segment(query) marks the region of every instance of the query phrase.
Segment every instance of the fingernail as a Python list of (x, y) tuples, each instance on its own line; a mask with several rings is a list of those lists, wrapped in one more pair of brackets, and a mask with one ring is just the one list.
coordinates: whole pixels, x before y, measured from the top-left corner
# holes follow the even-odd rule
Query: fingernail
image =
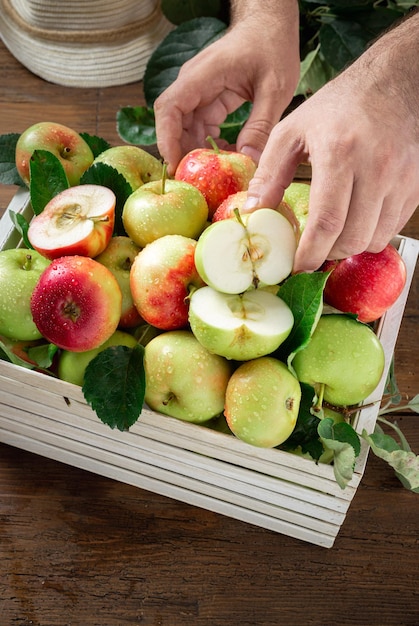
[(257, 207), (259, 203), (259, 201), (258, 197), (252, 196), (247, 196), (246, 200), (242, 208), (243, 211), (251, 210)]

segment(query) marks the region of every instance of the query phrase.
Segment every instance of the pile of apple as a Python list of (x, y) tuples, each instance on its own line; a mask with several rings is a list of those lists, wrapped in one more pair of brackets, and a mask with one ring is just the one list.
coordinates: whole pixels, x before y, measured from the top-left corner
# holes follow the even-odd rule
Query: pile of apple
[[(181, 161), (173, 179), (167, 177), (163, 163), (137, 146), (109, 147), (96, 156), (78, 132), (58, 124), (43, 122), (30, 127), (19, 138), (16, 147), (16, 169), (29, 187), (33, 151), (49, 151), (61, 161), (69, 186), (52, 197), (29, 224), (26, 247), (0, 251), (0, 335), (23, 357), (28, 348), (44, 340), (58, 348), (52, 372), (68, 382), (83, 385), (86, 368), (96, 355), (110, 346), (144, 346), (145, 401), (152, 410), (195, 423), (205, 423), (223, 414), (232, 433), (250, 444), (270, 448), (284, 443), (295, 429), (301, 398), (301, 383), (311, 385), (320, 399), (336, 408), (358, 405), (376, 388), (384, 368), (384, 351), (369, 322), (378, 319), (397, 299), (406, 281), (405, 263), (391, 244), (378, 254), (366, 253), (337, 262), (328, 262), (321, 270), (330, 271), (324, 292), (325, 301), (337, 310), (319, 316), (310, 340), (286, 363), (276, 353), (294, 328), (294, 315), (289, 305), (281, 298), (281, 285), (291, 275), (296, 247), (308, 215), (309, 185), (292, 182), (278, 208), (262, 208), (250, 214), (239, 213), (256, 166), (247, 155), (210, 148), (193, 150)], [(113, 190), (102, 184), (80, 184), (81, 175), (97, 163), (107, 164), (123, 176), (132, 189), (120, 214), (125, 234), (116, 234), (117, 198)]]

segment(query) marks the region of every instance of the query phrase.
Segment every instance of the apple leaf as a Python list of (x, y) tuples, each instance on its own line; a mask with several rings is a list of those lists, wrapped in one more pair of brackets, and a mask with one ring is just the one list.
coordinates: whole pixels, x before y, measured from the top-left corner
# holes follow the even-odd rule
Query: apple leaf
[(35, 215), (40, 214), (50, 200), (61, 192), (69, 187), (68, 180), (63, 167), (58, 158), (50, 152), (45, 150), (35, 150), (32, 155), (30, 161), (30, 192), (31, 204)]
[(335, 478), (340, 487), (344, 489), (352, 477), (356, 458), (359, 454), (361, 449), (359, 437), (351, 425), (345, 422), (336, 423), (330, 418), (323, 418), (318, 425), (318, 433), (321, 439), (328, 448), (334, 452), (333, 465)]
[(307, 344), (315, 328), (323, 310), (323, 292), (329, 273), (327, 272), (314, 272), (312, 273), (301, 273), (290, 276), (279, 288), (278, 295), (290, 308), (294, 316), (294, 324), (290, 334), (283, 344), (279, 347), (279, 358), (286, 361), (290, 364), (295, 354)]
[(84, 375), (83, 393), (85, 398), (102, 422), (121, 431), (127, 431), (137, 420), (141, 413), (145, 394), (145, 373), (143, 363), (144, 347), (139, 344), (132, 349), (125, 346), (112, 346), (102, 351), (93, 359), (89, 362)]
[(4, 340), (0, 338), (0, 359), (28, 369), (34, 369), (35, 365), (28, 362), (15, 354), (12, 349), (12, 346), (8, 345)]
[(95, 135), (91, 135), (87, 133), (81, 132), (80, 135), (89, 146), (95, 158), (101, 154), (104, 151), (110, 148), (111, 144), (104, 139)]
[(11, 133), (0, 136), (0, 184), (11, 185), (18, 185), (24, 187), (26, 187), (17, 170), (15, 162), (15, 157), (16, 145), (20, 135), (19, 133)]
[(189, 20), (181, 24), (167, 35), (155, 50), (148, 61), (143, 81), (145, 101), (148, 107), (152, 107), (157, 97), (176, 79), (183, 64), (203, 49), (221, 37), (227, 29), (227, 25), (219, 19), (210, 17), (202, 17)]
[[(384, 433), (377, 423), (374, 432), (370, 435), (363, 429), (362, 436), (371, 447), (374, 454), (388, 463), (395, 471), (397, 477), (405, 488), (419, 494), (419, 456), (412, 452), (403, 436), (402, 445), (401, 447), (394, 438)], [(394, 424), (387, 423), (394, 428)]]
[(58, 348), (55, 344), (48, 343), (37, 346), (31, 347), (27, 350), (28, 357), (33, 361), (36, 362), (39, 367), (45, 369), (49, 368), (52, 366), (55, 354), (58, 352)]
[(301, 95), (307, 97), (314, 93), (319, 89), (337, 73), (324, 59), (320, 53), (320, 45), (314, 50), (310, 51), (303, 60), (300, 65), (300, 78), (294, 96)]
[(137, 145), (151, 145), (156, 144), (157, 140), (155, 128), (155, 118), (153, 109), (141, 106), (134, 107), (122, 107), (117, 113), (117, 130), (120, 137), (127, 143)]
[(80, 184), (92, 184), (101, 185), (107, 187), (113, 191), (116, 197), (115, 220), (114, 235), (126, 235), (122, 220), (122, 213), (124, 205), (128, 197), (132, 194), (132, 190), (131, 186), (122, 174), (118, 172), (115, 168), (107, 164), (98, 162), (93, 164), (85, 171), (80, 180)]
[(34, 249), (28, 238), (29, 223), (24, 216), (20, 213), (16, 213), (10, 210), (9, 209), (9, 214), (10, 218), (14, 225), (16, 230), (21, 236), (25, 245), (29, 249)]
[(315, 394), (314, 390), (311, 386), (304, 383), (300, 383), (302, 394), (296, 425), (290, 437), (279, 447), (284, 450), (291, 451), (300, 446), (302, 453), (309, 453), (312, 458), (317, 461), (324, 451), (323, 447), (319, 439), (318, 430), (320, 419), (311, 412), (313, 401)]

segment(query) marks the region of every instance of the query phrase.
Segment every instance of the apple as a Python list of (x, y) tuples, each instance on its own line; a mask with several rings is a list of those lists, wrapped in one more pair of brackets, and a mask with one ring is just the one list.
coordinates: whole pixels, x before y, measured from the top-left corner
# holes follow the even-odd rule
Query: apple
[(195, 255), (196, 266), (203, 281), (217, 290), (227, 293), (241, 293), (252, 287), (257, 287), (261, 284), (272, 285), (279, 283), (289, 275), (292, 269), (297, 242), (293, 227), (285, 217), (273, 209), (261, 208), (251, 213), (236, 218), (217, 221), (206, 228), (198, 239)]
[(252, 359), (269, 354), (278, 348), (289, 334), (293, 326), (294, 320), (293, 314), (287, 304), (279, 297), (262, 289), (254, 289), (241, 294), (226, 294), (215, 290), (209, 286), (205, 286), (192, 292), (190, 297), (189, 312), (189, 321), (191, 329), (196, 337), (209, 351), (234, 360), (243, 361)]
[(365, 322), (372, 322), (381, 317), (396, 301), (403, 290), (406, 280), (406, 268), (404, 260), (396, 249), (389, 243), (382, 251), (377, 253), (365, 252), (335, 261), (326, 261), (321, 268), (325, 271), (333, 270), (326, 283), (324, 294), (324, 301), (340, 311), (357, 314), (359, 320)]
[(121, 346), (134, 347), (137, 345), (137, 341), (131, 334), (117, 329), (103, 344), (96, 348), (82, 352), (78, 352), (63, 350), (59, 356), (58, 365), (58, 377), (62, 380), (81, 386), (84, 384), (84, 374), (87, 366), (93, 358), (94, 358), (102, 351), (109, 347), (123, 345)]
[(229, 427), (236, 437), (252, 445), (267, 448), (276, 447), (285, 441), (292, 433), (296, 424), (301, 398), (301, 389), (298, 381), (285, 364), (271, 356), (264, 356), (257, 359), (244, 362), (234, 371), (229, 380), (226, 391), (224, 412)]
[(234, 218), (234, 212), (237, 208), (240, 213), (247, 199), (247, 190), (242, 190), (244, 191), (239, 191), (230, 195), (224, 200), (221, 203), (217, 208), (212, 216), (212, 222), (216, 222), (225, 219)]
[(235, 151), (221, 150), (211, 138), (207, 138), (212, 148), (198, 148), (191, 151), (184, 156), (179, 163), (175, 172), (175, 179), (190, 183), (196, 187), (203, 193), (208, 205), (210, 220), (220, 204), (230, 195), (239, 191), (246, 190), (256, 170), (256, 164), (249, 156)]
[(328, 314), (321, 316), (307, 345), (297, 352), (292, 362), (292, 366), (299, 380), (312, 386), (315, 390), (318, 397), (335, 406), (349, 406), (359, 404), (375, 390), (383, 373), (385, 361), (384, 350), (378, 337), (369, 326), (343, 314)]
[(295, 226), (301, 234), (305, 227), (308, 218), (310, 190), (310, 184), (307, 183), (294, 181), (285, 189), (280, 209), (283, 213)]
[(155, 157), (148, 152), (137, 146), (123, 145), (111, 147), (105, 150), (95, 158), (94, 163), (104, 163), (112, 167), (122, 174), (134, 191), (139, 187), (148, 182), (161, 179), (163, 170), (163, 164)]
[(32, 293), (42, 273), (51, 262), (34, 250), (20, 249), (9, 249), (0, 251), (0, 334), (14, 340), (29, 341), (38, 339), (42, 336), (33, 319), (30, 304)]
[(133, 262), (130, 275), (130, 286), (134, 302), (139, 313), (146, 322), (162, 330), (172, 330), (184, 328), (188, 325), (189, 295), (191, 288), (200, 287), (204, 284), (195, 267), (194, 255), (197, 242), (193, 239), (180, 235), (167, 235), (157, 239), (142, 249)]
[(130, 272), (134, 260), (141, 248), (134, 243), (128, 236), (113, 236), (108, 245), (102, 253), (95, 257), (96, 261), (102, 264), (110, 270), (115, 277), (121, 290), (122, 296), (122, 305), (121, 316), (119, 324), (119, 328), (133, 328), (141, 324), (143, 320), (139, 314), (133, 300), (130, 285)]
[(27, 186), (30, 181), (30, 160), (34, 150), (45, 150), (50, 152), (58, 158), (64, 169), (70, 186), (78, 185), (82, 175), (94, 161), (94, 156), (89, 146), (79, 133), (64, 125), (53, 122), (39, 122), (26, 129), (19, 137), (16, 146), (15, 155), (16, 169)]
[(59, 193), (48, 202), (43, 211), (32, 219), (28, 231), (28, 237), (31, 244), (39, 253), (51, 260), (66, 255), (80, 255), (94, 257), (101, 253), (107, 246), (113, 234), (115, 215), (116, 196), (111, 190), (104, 186), (87, 184), (73, 186)]
[(51, 262), (41, 275), (33, 291), (31, 299), (31, 310), (34, 322), (40, 333), (50, 342), (63, 349), (78, 352), (82, 352), (96, 348), (106, 341), (116, 331), (121, 315), (122, 295), (118, 283), (113, 275), (107, 268), (90, 257), (76, 256), (65, 256)]
[(149, 182), (140, 187), (129, 196), (123, 208), (122, 219), (125, 230), (128, 236), (142, 248), (156, 239), (166, 235), (176, 234), (197, 239), (207, 224), (208, 208), (205, 198), (197, 188), (186, 182), (166, 179), (165, 174), (161, 180)]
[(226, 387), (232, 371), (231, 364), (223, 357), (209, 353), (197, 340), (189, 330), (175, 330), (160, 334), (145, 345), (144, 362), (146, 385), (145, 402), (153, 410), (189, 422), (199, 423), (207, 421), (223, 412)]

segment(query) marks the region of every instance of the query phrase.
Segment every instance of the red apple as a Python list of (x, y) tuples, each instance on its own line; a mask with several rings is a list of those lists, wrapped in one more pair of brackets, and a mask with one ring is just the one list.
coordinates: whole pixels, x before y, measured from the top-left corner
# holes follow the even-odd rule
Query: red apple
[(109, 244), (103, 252), (94, 259), (101, 263), (111, 271), (117, 280), (121, 290), (122, 296), (122, 307), (121, 318), (119, 324), (119, 328), (132, 328), (140, 325), (143, 321), (134, 304), (130, 287), (130, 272), (133, 261), (141, 249), (128, 236), (116, 236), (111, 239)]
[(133, 263), (131, 270), (130, 284), (134, 302), (139, 313), (146, 322), (162, 330), (173, 330), (185, 328), (188, 324), (189, 300), (188, 299), (190, 286), (199, 287), (204, 284), (195, 267), (194, 255), (196, 246), (196, 240), (180, 235), (166, 235), (150, 243), (138, 254)]
[(40, 122), (29, 127), (22, 133), (17, 141), (15, 155), (16, 167), (23, 181), (29, 186), (30, 174), (30, 158), (35, 150), (47, 150), (58, 158), (64, 169), (70, 186), (77, 185), (81, 176), (93, 162), (94, 156), (87, 142), (74, 130), (64, 125), (53, 122)]
[(103, 265), (88, 257), (78, 256), (65, 256), (53, 261), (41, 275), (31, 297), (31, 310), (34, 322), (42, 335), (50, 342), (63, 349), (78, 352), (90, 350), (103, 344), (116, 330), (120, 320), (122, 297), (118, 283), (112, 273)]
[(256, 170), (256, 163), (247, 155), (233, 151), (221, 150), (212, 142), (213, 148), (198, 148), (185, 155), (178, 165), (175, 174), (175, 179), (191, 183), (201, 191), (207, 201), (209, 212), (209, 218), (211, 219), (219, 205), (230, 195), (240, 191), (247, 190), (250, 181)]
[(324, 299), (326, 303), (343, 312), (357, 314), (360, 321), (368, 323), (376, 320), (382, 316), (396, 301), (403, 289), (406, 281), (406, 268), (402, 257), (392, 245), (388, 244), (381, 252), (377, 253), (364, 252), (338, 261), (326, 261), (321, 269), (325, 271), (333, 270), (327, 281), (324, 292)]
[(28, 237), (33, 247), (41, 254), (50, 260), (67, 255), (78, 255), (94, 257), (101, 253), (107, 246), (113, 234), (115, 215), (116, 196), (109, 188), (99, 185), (78, 185), (67, 189), (58, 194), (50, 200), (42, 212), (32, 219), (28, 232)]

